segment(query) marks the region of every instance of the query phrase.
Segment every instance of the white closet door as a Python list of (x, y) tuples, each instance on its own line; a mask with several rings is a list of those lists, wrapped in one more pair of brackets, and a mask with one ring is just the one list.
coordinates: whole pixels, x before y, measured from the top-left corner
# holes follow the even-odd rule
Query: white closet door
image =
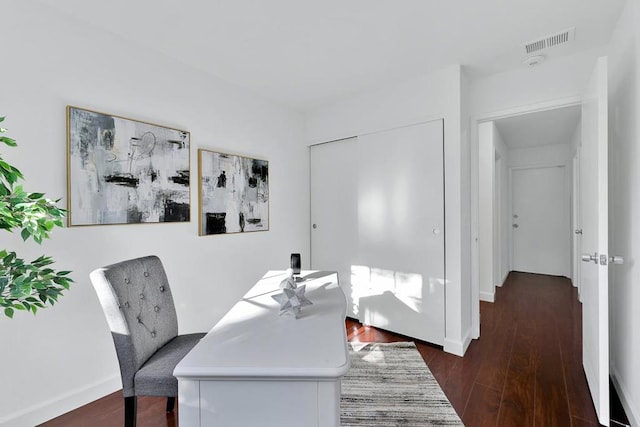
[(348, 315), (368, 324), (434, 343), (444, 344), (444, 192), (443, 169), (443, 121), (436, 121), (357, 137), (353, 139), (311, 147), (312, 269), (339, 270), (340, 280), (348, 299)]
[(357, 307), (353, 304), (351, 288), (351, 270), (357, 251), (358, 230), (357, 225), (357, 138), (353, 138), (312, 146), (310, 150), (311, 208), (311, 268), (315, 270), (323, 270), (338, 271), (339, 281), (347, 297), (347, 316), (358, 319)]
[(364, 323), (434, 343), (443, 344), (444, 340), (444, 201), (443, 164), (443, 121), (436, 121), (358, 137), (358, 246), (357, 263), (353, 270), (352, 281), (353, 291), (357, 298), (360, 320)]

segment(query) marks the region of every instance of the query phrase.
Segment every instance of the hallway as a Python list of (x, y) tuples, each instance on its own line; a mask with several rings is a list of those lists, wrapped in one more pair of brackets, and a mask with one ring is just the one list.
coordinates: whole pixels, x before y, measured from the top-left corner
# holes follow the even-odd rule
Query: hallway
[(577, 299), (577, 291), (568, 279), (561, 277), (511, 272), (502, 288), (497, 288), (495, 304), (481, 303), (481, 338), (470, 347), (468, 354), (485, 354), (474, 383), (472, 395), (480, 393), (483, 397), (482, 404), (476, 406), (472, 396), (466, 410), (465, 418), (473, 425), (473, 406), (482, 412), (493, 405), (490, 399), (500, 397), (497, 416), (498, 425), (573, 426), (598, 424), (596, 414), (591, 401), (582, 367), (581, 306)]

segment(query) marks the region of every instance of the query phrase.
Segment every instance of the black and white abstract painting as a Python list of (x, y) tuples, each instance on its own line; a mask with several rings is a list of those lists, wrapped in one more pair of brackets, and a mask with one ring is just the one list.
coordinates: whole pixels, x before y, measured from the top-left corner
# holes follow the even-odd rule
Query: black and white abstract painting
[(87, 225), (180, 222), (190, 221), (190, 137), (188, 132), (74, 107), (67, 106), (68, 167), (68, 218), (70, 226)]
[(199, 217), (200, 235), (206, 235), (258, 231), (266, 231), (269, 227), (269, 198), (268, 161), (200, 149), (198, 153), (199, 165), (199, 184), (200, 212)]

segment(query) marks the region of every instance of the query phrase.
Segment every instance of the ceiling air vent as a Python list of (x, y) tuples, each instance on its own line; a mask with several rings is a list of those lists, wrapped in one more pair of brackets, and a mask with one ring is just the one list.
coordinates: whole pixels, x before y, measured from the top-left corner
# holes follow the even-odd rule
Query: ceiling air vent
[(575, 27), (553, 34), (545, 36), (536, 40), (531, 41), (524, 44), (525, 53), (529, 55), (543, 50), (549, 48), (564, 44), (574, 40), (575, 34)]

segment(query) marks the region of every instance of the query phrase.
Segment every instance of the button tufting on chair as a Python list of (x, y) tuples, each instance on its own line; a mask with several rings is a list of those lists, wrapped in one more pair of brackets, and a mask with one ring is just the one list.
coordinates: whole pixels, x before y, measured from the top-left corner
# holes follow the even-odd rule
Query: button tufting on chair
[[(171, 413), (178, 391), (178, 385), (173, 373), (175, 366), (205, 334), (201, 333), (182, 335), (178, 335), (177, 317), (168, 280), (159, 257), (149, 256), (125, 261), (98, 269), (92, 272), (90, 277), (106, 316), (115, 346), (120, 366), (125, 404), (125, 427), (135, 426), (136, 410), (136, 396), (167, 396), (167, 411)], [(153, 273), (153, 286), (147, 287), (149, 280), (142, 277), (148, 277)], [(129, 300), (134, 300), (138, 296), (138, 302), (130, 305)], [(152, 316), (147, 315), (153, 312), (158, 313)]]

